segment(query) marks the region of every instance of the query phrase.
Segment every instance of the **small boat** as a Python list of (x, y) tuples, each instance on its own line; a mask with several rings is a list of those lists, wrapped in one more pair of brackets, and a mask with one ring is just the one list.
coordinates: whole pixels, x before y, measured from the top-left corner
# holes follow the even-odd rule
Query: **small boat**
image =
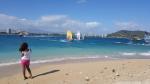
[(145, 35), (144, 40), (146, 43), (150, 43), (150, 35)]
[(132, 43), (135, 44), (139, 44), (146, 43), (143, 41), (145, 40), (138, 37), (135, 37), (131, 39)]
[(71, 31), (67, 31), (67, 33), (66, 37), (68, 41), (72, 41), (73, 39), (73, 33)]

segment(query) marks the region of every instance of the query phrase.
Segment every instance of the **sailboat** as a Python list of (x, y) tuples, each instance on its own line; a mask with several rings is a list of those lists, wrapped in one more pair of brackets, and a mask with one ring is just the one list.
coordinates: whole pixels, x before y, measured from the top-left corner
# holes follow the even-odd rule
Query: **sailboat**
[(84, 41), (85, 35), (82, 34), (82, 41), (83, 39)]
[(81, 39), (81, 35), (80, 32), (77, 32), (76, 34), (77, 40), (80, 40)]
[(67, 33), (66, 37), (68, 41), (72, 41), (73, 39), (73, 37), (72, 39), (73, 35), (71, 31), (67, 31)]

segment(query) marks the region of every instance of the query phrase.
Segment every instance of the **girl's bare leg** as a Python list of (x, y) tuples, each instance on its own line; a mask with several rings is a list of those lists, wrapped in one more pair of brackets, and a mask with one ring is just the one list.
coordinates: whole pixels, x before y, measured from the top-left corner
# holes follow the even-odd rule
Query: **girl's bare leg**
[(25, 79), (27, 79), (26, 74), (26, 67), (24, 66), (22, 66), (22, 70), (24, 78)]
[(30, 76), (30, 78), (34, 78), (32, 76), (32, 74), (31, 70), (29, 66), (26, 66), (26, 68)]

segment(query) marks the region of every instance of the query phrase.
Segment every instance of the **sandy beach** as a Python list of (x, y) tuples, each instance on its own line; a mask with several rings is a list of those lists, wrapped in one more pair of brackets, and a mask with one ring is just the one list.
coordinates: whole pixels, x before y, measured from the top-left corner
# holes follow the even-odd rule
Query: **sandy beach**
[[(150, 84), (150, 60), (148, 59), (128, 59), (124, 60), (104, 60), (76, 62), (56, 63), (50, 64), (52, 63), (38, 64), (38, 66), (31, 66), (33, 75), (34, 78), (32, 79), (23, 80), (23, 77), (19, 65), (15, 66), (19, 68), (7, 67), (8, 68), (0, 67), (1, 69), (0, 68), (1, 75), (3, 73), (0, 78), (0, 84)], [(11, 74), (3, 75), (5, 74), (6, 73), (13, 73)]]

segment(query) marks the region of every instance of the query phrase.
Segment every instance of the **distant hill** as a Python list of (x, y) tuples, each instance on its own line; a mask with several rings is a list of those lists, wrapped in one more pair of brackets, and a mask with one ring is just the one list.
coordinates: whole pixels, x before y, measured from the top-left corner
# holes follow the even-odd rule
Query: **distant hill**
[(145, 35), (146, 33), (146, 35), (150, 35), (150, 32), (142, 31), (131, 31), (125, 30), (122, 30), (118, 31), (114, 33), (108, 34), (107, 37), (110, 38), (125, 38), (132, 39), (136, 38), (143, 39)]

